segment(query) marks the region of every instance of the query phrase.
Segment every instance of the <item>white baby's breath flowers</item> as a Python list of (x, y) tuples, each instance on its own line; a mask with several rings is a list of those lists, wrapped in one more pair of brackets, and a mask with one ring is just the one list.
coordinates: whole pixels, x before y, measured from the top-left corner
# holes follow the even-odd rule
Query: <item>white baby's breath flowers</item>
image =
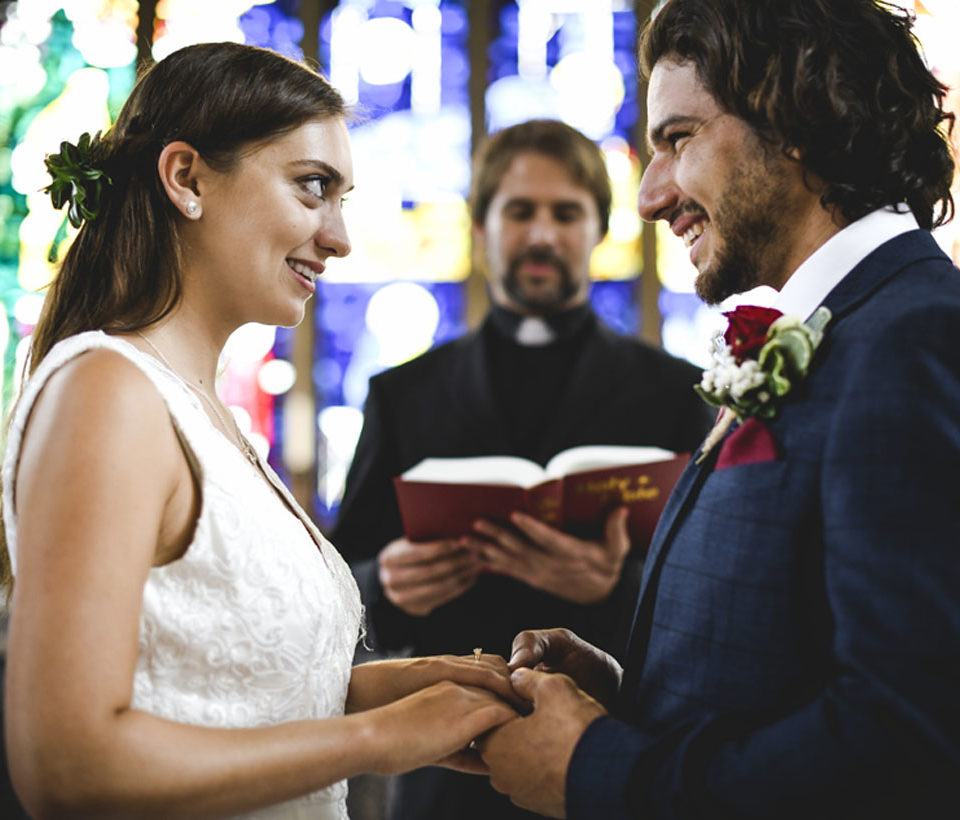
[(737, 364), (730, 345), (714, 352), (714, 365), (703, 372), (700, 387), (704, 391), (715, 396), (722, 401), (729, 396), (738, 402), (748, 391), (764, 385), (765, 377), (757, 361), (751, 359)]
[(766, 377), (757, 361), (750, 359), (736, 367), (736, 374), (730, 389), (730, 393), (735, 400), (740, 401), (748, 391), (764, 385)]

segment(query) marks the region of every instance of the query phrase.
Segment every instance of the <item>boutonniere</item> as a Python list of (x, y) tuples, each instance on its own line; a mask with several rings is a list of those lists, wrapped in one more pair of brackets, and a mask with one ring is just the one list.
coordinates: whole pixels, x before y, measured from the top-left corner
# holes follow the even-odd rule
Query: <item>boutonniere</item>
[(742, 306), (723, 314), (729, 321), (728, 327), (714, 354), (714, 365), (704, 372), (701, 382), (694, 388), (701, 397), (712, 405), (723, 408), (720, 418), (702, 446), (701, 461), (733, 422), (751, 417), (766, 420), (776, 417), (779, 403), (807, 374), (815, 351), (823, 339), (823, 331), (831, 317), (830, 311), (821, 305), (806, 322), (773, 309), (753, 306)]

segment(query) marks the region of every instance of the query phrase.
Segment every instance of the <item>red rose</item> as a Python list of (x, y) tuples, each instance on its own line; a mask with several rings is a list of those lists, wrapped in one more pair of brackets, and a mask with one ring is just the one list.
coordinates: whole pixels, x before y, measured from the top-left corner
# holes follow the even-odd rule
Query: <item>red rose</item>
[(738, 363), (755, 353), (762, 347), (766, 340), (769, 326), (783, 314), (775, 309), (745, 305), (723, 314), (730, 321), (724, 336), (725, 343), (731, 347), (734, 356)]

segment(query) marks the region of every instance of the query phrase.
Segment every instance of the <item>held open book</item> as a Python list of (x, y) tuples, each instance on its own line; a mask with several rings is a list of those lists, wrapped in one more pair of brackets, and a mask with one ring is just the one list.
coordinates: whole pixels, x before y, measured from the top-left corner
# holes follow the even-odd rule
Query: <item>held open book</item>
[(598, 445), (571, 448), (554, 456), (545, 468), (531, 461), (511, 456), (491, 456), (460, 458), (428, 458), (393, 479), (406, 537), (414, 541), (460, 536), (471, 531), (472, 522), (481, 517), (504, 523), (512, 511), (522, 510), (555, 527), (584, 538), (600, 538), (607, 513), (621, 504), (629, 508), (628, 528), (634, 548), (645, 550), (668, 496), (690, 456), (654, 447)]

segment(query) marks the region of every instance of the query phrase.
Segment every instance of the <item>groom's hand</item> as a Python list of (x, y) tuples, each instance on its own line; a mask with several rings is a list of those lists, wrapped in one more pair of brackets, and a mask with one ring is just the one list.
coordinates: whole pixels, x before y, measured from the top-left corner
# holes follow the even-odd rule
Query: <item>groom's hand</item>
[(519, 668), (512, 674), (515, 692), (533, 703), (533, 713), (504, 724), (479, 741), (481, 754), (490, 771), (491, 784), (497, 791), (508, 795), (515, 805), (555, 818), (565, 818), (565, 788), (568, 767), (574, 748), (590, 723), (606, 713), (602, 706), (576, 686), (569, 677)]
[(618, 584), (624, 562), (631, 546), (626, 524), (629, 511), (623, 506), (611, 511), (606, 520), (603, 541), (590, 541), (574, 537), (521, 512), (512, 513), (509, 519), (515, 530), (484, 519), (476, 521), (473, 528), (477, 535), (467, 536), (461, 541), (482, 557), (487, 567), (495, 572), (511, 576), (532, 586), (574, 603), (586, 605), (603, 602)]
[(607, 708), (611, 708), (619, 691), (622, 675), (622, 668), (614, 658), (581, 638), (568, 629), (548, 629), (544, 630), (530, 630), (519, 633), (513, 642), (509, 666), (511, 670), (526, 667), (542, 671), (563, 673), (573, 679), (577, 685)]

